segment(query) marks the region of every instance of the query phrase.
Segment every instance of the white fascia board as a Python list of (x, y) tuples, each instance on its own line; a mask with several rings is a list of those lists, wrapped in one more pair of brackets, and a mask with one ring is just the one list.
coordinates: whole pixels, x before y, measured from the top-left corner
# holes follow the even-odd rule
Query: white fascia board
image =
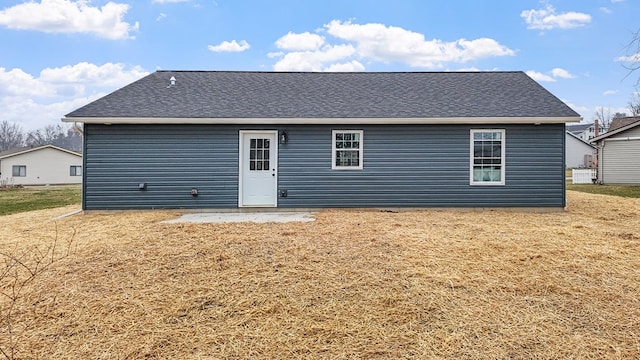
[(60, 151), (74, 155), (82, 158), (82, 154), (73, 151), (48, 144), (49, 145), (44, 145), (36, 147), (24, 149), (24, 150), (13, 153), (0, 157), (0, 159), (4, 159), (24, 154), (48, 148)]
[(362, 125), (367, 124), (371, 125), (378, 124), (555, 124), (581, 121), (581, 117), (459, 117), (437, 118), (151, 118), (115, 117), (111, 118), (99, 117), (78, 117), (68, 118), (64, 117), (62, 122), (75, 122), (91, 124), (231, 124), (254, 125), (280, 125), (307, 124), (311, 125), (324, 124), (351, 124)]
[(636, 126), (640, 126), (640, 120), (639, 122), (635, 122), (619, 128), (612, 131), (607, 132), (603, 134), (593, 138), (589, 140), (591, 143), (595, 143), (599, 141), (610, 137), (617, 134), (636, 127)]

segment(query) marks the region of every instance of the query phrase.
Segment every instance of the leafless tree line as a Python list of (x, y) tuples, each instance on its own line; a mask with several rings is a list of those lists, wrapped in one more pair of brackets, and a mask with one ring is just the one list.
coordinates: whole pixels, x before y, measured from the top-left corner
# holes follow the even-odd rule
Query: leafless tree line
[(0, 122), (0, 152), (3, 151), (23, 147), (36, 147), (49, 144), (75, 151), (82, 152), (82, 132), (71, 126), (63, 126), (62, 124), (54, 125), (48, 125), (42, 128), (26, 132), (22, 128), (19, 124), (6, 121)]

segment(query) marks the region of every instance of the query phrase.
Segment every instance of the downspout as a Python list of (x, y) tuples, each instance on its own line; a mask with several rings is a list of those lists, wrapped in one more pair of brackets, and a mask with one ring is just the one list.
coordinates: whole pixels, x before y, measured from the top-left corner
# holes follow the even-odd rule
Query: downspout
[(566, 171), (567, 165), (566, 160), (567, 162), (566, 155), (566, 135), (567, 133), (566, 128), (566, 124), (563, 124), (562, 149), (563, 149), (562, 154), (562, 182), (563, 202), (562, 207), (566, 212), (568, 201), (567, 203), (566, 180)]
[(604, 150), (605, 144), (605, 140), (607, 139), (602, 139), (602, 144), (597, 146), (597, 162), (598, 160), (597, 167), (597, 183), (599, 184), (603, 184), (602, 172), (601, 170), (603, 167)]
[(77, 122), (74, 122), (72, 128), (73, 126), (73, 129), (77, 131), (84, 136), (84, 132), (80, 126), (79, 127)]
[[(82, 143), (83, 149), (82, 148), (83, 153), (82, 154), (83, 162), (82, 173), (83, 171), (82, 178), (82, 200), (81, 198), (82, 206), (82, 210), (86, 210), (86, 186), (87, 162), (86, 158), (87, 148), (87, 137), (85, 133), (86, 129), (80, 130), (83, 135)], [(77, 125), (74, 121), (74, 129)]]

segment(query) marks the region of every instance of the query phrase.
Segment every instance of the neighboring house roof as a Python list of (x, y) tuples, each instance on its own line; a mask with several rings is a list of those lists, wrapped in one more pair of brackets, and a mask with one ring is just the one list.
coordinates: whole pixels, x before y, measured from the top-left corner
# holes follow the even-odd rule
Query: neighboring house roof
[[(581, 121), (577, 113), (523, 72), (368, 72), (346, 73), (280, 72), (157, 71), (141, 79), (66, 115), (63, 120), (69, 122), (106, 123), (326, 123), (338, 120), (342, 123), (529, 123), (560, 123)], [(171, 85), (170, 78), (175, 78), (175, 84)]]
[(640, 121), (640, 117), (622, 117), (620, 118), (615, 118), (613, 119), (609, 128), (609, 132), (623, 127), (633, 123), (636, 122)]
[(567, 131), (571, 132), (573, 134), (579, 134), (583, 132), (589, 128), (590, 127), (594, 125), (593, 123), (588, 123), (590, 124), (583, 124), (567, 125), (566, 127)]
[(3, 159), (23, 154), (47, 148), (49, 148), (65, 152), (77, 156), (82, 157), (82, 154), (66, 149), (62, 148), (52, 145), (44, 145), (37, 147), (24, 147), (11, 149), (1, 152), (0, 153), (0, 159)]
[(618, 128), (614, 130), (610, 130), (607, 132), (597, 137), (590, 139), (590, 142), (594, 143), (606, 138), (623, 132), (636, 127), (640, 125), (640, 121), (635, 121), (637, 122), (634, 122)]
[(573, 138), (595, 149), (595, 146), (594, 146), (588, 142), (579, 137), (571, 132), (571, 131), (568, 130), (565, 132)]

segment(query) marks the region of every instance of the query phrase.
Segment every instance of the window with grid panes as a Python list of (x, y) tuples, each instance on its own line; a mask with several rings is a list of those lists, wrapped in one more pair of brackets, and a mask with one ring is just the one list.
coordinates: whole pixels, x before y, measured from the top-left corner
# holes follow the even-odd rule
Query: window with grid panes
[(470, 155), (471, 159), (470, 172), (470, 185), (505, 185), (505, 130), (471, 130), (471, 144)]
[(333, 141), (332, 146), (332, 169), (341, 170), (358, 170), (363, 168), (363, 130), (332, 130), (332, 137)]
[(267, 171), (270, 169), (270, 165), (269, 161), (270, 157), (270, 139), (251, 139), (250, 142), (249, 167), (249, 170), (254, 171)]

